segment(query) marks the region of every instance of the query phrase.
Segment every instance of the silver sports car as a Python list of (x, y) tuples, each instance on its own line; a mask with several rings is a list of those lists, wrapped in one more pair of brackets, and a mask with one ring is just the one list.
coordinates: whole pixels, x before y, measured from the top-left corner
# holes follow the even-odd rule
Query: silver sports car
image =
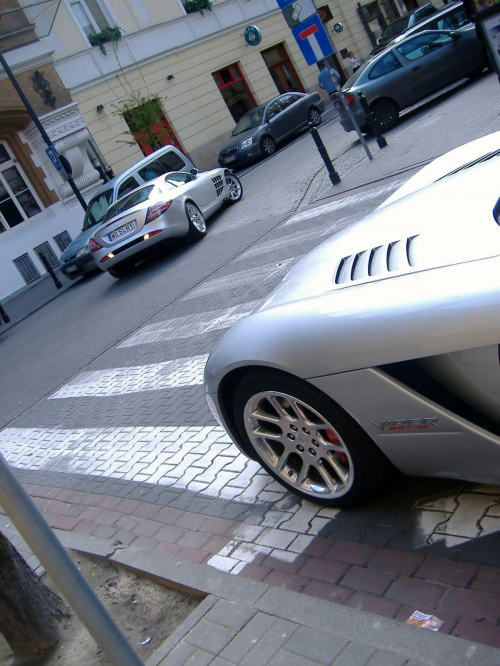
[(221, 168), (199, 174), (195, 168), (190, 172), (170, 172), (133, 191), (110, 206), (103, 223), (94, 233), (89, 243), (91, 253), (98, 267), (116, 278), (124, 277), (143, 255), (159, 243), (171, 238), (186, 237), (189, 242), (204, 237), (207, 229), (205, 220), (215, 213), (225, 202), (236, 203), (241, 199), (243, 192), (242, 184), (230, 170)]
[(500, 132), (437, 159), (404, 185), (387, 203), (358, 223), (342, 231), (299, 261), (265, 302), (230, 330), (211, 353), (205, 372), (205, 385), (209, 406), (243, 453), (254, 459), (287, 488), (302, 497), (328, 506), (340, 506), (364, 500), (384, 484), (395, 469), (410, 475), (446, 477), (486, 483), (500, 483), (500, 201), (499, 196)]

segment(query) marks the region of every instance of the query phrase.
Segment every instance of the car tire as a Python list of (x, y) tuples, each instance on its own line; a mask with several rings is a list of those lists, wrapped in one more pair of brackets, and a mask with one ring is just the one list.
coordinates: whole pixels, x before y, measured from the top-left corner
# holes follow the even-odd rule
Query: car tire
[(276, 147), (276, 142), (271, 136), (267, 135), (261, 139), (261, 149), (264, 156), (268, 157), (275, 153)]
[(382, 99), (375, 102), (370, 106), (370, 110), (373, 112), (375, 119), (378, 123), (382, 131), (386, 131), (395, 127), (399, 121), (399, 110), (396, 103), (389, 99)]
[(225, 180), (230, 193), (228, 203), (233, 204), (241, 200), (243, 193), (243, 187), (241, 181), (233, 174), (228, 171), (225, 175)]
[(233, 403), (234, 420), (240, 434), (252, 455), (270, 475), (290, 491), (302, 498), (325, 506), (338, 507), (358, 503), (367, 499), (383, 485), (394, 468), (360, 426), (343, 410), (324, 394), (306, 382), (280, 372), (260, 371), (244, 378), (236, 388)]
[(115, 267), (111, 268), (107, 271), (113, 278), (120, 279), (125, 277), (129, 275), (132, 269), (134, 268), (135, 264), (127, 261), (117, 265)]
[(197, 205), (190, 201), (185, 204), (185, 209), (189, 227), (187, 238), (188, 242), (193, 242), (200, 239), (206, 235), (207, 231), (206, 223), (203, 215)]
[(308, 114), (309, 118), (309, 122), (313, 124), (314, 127), (318, 127), (321, 123), (321, 113), (317, 107), (311, 107)]

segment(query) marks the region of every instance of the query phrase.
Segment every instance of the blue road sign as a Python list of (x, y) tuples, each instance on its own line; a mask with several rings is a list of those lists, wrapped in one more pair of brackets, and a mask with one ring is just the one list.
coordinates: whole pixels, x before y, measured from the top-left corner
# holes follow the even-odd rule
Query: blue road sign
[(50, 146), (46, 148), (46, 153), (50, 159), (52, 163), (63, 179), (63, 180), (67, 181), (69, 175), (66, 170), (63, 166), (58, 155), (56, 150), (54, 146)]
[(276, 0), (278, 5), (281, 9), (283, 9), (296, 2), (298, 1), (296, 0)]
[(308, 65), (312, 65), (334, 53), (334, 49), (331, 43), (330, 39), (318, 14), (315, 14), (304, 21), (292, 29), (292, 33), (296, 40)]

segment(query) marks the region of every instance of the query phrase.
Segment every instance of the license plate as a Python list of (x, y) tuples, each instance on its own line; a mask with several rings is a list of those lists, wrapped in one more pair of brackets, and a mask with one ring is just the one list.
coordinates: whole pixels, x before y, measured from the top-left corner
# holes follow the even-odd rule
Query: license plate
[(135, 220), (122, 226), (110, 233), (109, 233), (108, 237), (109, 241), (115, 240), (125, 234), (132, 232), (136, 230), (136, 222)]
[(237, 158), (234, 156), (229, 156), (225, 158), (225, 163), (228, 163), (233, 161)]
[(65, 269), (67, 273), (74, 273), (78, 271), (78, 267), (76, 266), (69, 266)]

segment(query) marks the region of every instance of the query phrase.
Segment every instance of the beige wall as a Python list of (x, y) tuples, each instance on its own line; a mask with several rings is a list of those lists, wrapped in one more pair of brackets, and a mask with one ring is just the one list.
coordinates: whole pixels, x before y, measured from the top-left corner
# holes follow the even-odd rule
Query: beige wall
[[(125, 122), (113, 115), (113, 104), (129, 96), (131, 89), (140, 90), (142, 94), (156, 95), (161, 98), (164, 111), (184, 149), (202, 169), (216, 167), (217, 152), (234, 127), (234, 122), (212, 77), (212, 73), (237, 61), (258, 104), (275, 96), (278, 92), (261, 55), (261, 50), (285, 41), (288, 53), (306, 90), (317, 89), (317, 66), (308, 67), (280, 13), (276, 13), (258, 22), (264, 38), (258, 47), (248, 47), (242, 36), (241, 27), (146, 65), (138, 67), (124, 76), (117, 77), (73, 95), (94, 138), (115, 172), (120, 172), (142, 157), (141, 150), (119, 142), (127, 137), (120, 136), (127, 128)], [(95, 110), (100, 103), (105, 106), (104, 111), (100, 113)], [(171, 82), (165, 78), (169, 75), (175, 76)]]

